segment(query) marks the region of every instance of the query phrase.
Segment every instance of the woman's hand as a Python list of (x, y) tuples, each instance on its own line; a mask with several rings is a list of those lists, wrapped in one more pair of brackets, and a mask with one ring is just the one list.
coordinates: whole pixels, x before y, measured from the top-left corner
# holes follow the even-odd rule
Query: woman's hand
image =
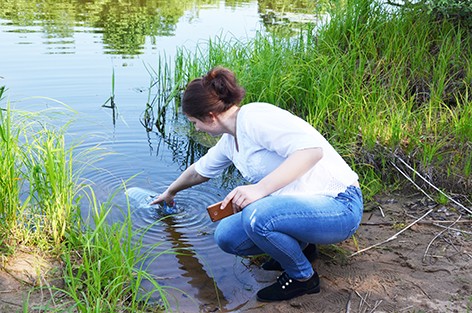
[(167, 203), (171, 208), (174, 204), (174, 202), (175, 194), (171, 194), (167, 189), (166, 191), (153, 200), (150, 204), (151, 205), (152, 205), (158, 204), (163, 202)]
[(209, 178), (204, 177), (198, 174), (195, 170), (195, 164), (193, 164), (185, 170), (166, 190), (165, 192), (160, 195), (154, 200), (150, 204), (152, 205), (160, 203), (165, 201), (169, 206), (174, 206), (174, 199), (177, 193), (180, 191), (201, 183), (209, 180)]
[(246, 185), (237, 187), (230, 192), (225, 198), (222, 203), (221, 207), (225, 207), (229, 202), (232, 202), (234, 214), (240, 211), (245, 207), (251, 203), (260, 199), (268, 195), (256, 184), (254, 185)]

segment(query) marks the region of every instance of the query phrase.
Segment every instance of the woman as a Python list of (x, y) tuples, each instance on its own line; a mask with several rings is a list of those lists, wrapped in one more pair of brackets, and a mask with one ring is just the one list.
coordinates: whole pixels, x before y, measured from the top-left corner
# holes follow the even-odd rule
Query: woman
[(208, 180), (218, 175), (232, 162), (250, 184), (234, 188), (223, 200), (222, 207), (232, 201), (234, 214), (220, 221), (215, 232), (215, 239), (220, 248), (226, 252), (241, 256), (268, 254), (273, 258), (262, 267), (268, 270), (284, 270), (275, 283), (257, 292), (257, 299), (261, 301), (275, 301), (286, 300), (305, 294), (320, 292), (319, 278), (311, 263), (316, 253), (313, 244), (330, 244), (340, 242), (350, 237), (359, 226), (363, 208), (363, 202), (357, 175), (319, 132), (306, 122), (286, 111), (267, 103), (250, 103), (240, 107), (245, 91), (237, 82), (235, 75), (227, 68), (217, 67), (208, 72), (205, 76), (191, 81), (184, 92), (182, 103), (183, 112), (198, 131), (203, 131), (215, 136), (222, 135), (218, 143), (201, 158), (185, 170), (153, 203), (165, 202), (172, 203), (177, 192)]

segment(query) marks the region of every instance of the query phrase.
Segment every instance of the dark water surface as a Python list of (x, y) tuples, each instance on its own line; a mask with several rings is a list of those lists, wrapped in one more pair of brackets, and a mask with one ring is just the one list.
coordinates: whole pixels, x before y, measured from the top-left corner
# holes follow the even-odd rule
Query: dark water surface
[[(195, 1), (183, 1), (170, 4), (159, 1), (0, 1), (0, 86), (5, 85), (8, 89), (6, 96), (14, 109), (39, 110), (69, 107), (77, 112), (57, 120), (58, 124), (73, 118), (68, 133), (70, 142), (82, 142), (78, 151), (98, 146), (110, 153), (96, 152), (102, 159), (86, 169), (83, 177), (91, 182), (99, 200), (104, 201), (125, 182), (128, 187), (141, 187), (157, 193), (161, 192), (192, 162), (204, 152), (205, 148), (188, 139), (189, 126), (181, 115), (166, 126), (166, 137), (154, 131), (147, 132), (140, 121), (148, 100), (151, 77), (145, 67), (157, 67), (159, 55), (173, 56), (178, 47), (194, 48), (198, 42), (220, 36), (227, 36), (249, 40), (258, 31), (266, 32), (280, 23), (274, 14), (278, 7), (288, 8), (283, 1), (231, 1), (229, 5), (223, 1), (206, 1), (206, 5), (197, 5)], [(218, 179), (179, 193), (176, 200), (182, 212), (151, 227), (144, 237), (144, 243), (163, 242), (156, 253), (170, 249), (182, 249), (188, 252), (184, 255), (164, 254), (149, 263), (149, 271), (158, 277), (160, 284), (174, 288), (169, 290), (174, 309), (183, 312), (210, 310), (219, 302), (223, 310), (235, 310), (251, 298), (260, 286), (256, 274), (242, 263), (241, 259), (224, 253), (217, 248), (212, 237), (216, 224), (211, 222), (205, 211), (206, 206), (222, 199), (229, 188)], [(155, 223), (158, 217), (155, 211), (147, 209), (137, 209), (132, 212), (133, 223), (139, 229)], [(114, 90), (116, 110), (102, 107)], [(124, 195), (119, 194), (114, 200), (119, 208), (125, 204)], [(111, 218), (120, 219), (121, 213), (118, 208)]]

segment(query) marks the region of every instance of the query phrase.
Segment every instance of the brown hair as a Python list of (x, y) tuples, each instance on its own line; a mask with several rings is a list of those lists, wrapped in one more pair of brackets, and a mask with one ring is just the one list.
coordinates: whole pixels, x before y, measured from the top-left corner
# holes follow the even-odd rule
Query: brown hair
[(234, 73), (228, 69), (221, 67), (215, 67), (209, 71), (206, 75), (201, 78), (197, 78), (193, 80), (188, 84), (183, 96), (182, 103), (182, 111), (187, 115), (202, 120), (209, 116), (210, 112), (218, 114), (227, 110), (234, 105), (239, 105), (245, 95), (245, 90), (238, 83)]

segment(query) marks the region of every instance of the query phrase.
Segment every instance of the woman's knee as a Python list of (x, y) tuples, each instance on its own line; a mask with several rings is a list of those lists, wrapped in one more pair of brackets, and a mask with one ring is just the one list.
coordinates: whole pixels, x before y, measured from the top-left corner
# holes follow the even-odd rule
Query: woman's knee
[(258, 203), (254, 203), (246, 207), (242, 212), (242, 226), (245, 232), (250, 236), (257, 234), (261, 235), (267, 230), (266, 227), (271, 217), (267, 215), (267, 208), (259, 201)]
[(220, 221), (215, 230), (214, 237), (216, 244), (224, 251), (231, 254), (240, 254), (242, 250), (246, 249), (247, 243), (247, 236), (241, 224), (241, 214), (239, 213), (230, 216)]
[(224, 221), (221, 221), (219, 225), (217, 227), (214, 234), (214, 238), (217, 245), (224, 251), (228, 253), (233, 253), (234, 251), (234, 238), (232, 238), (231, 231), (228, 231), (228, 228), (224, 227), (220, 227)]

